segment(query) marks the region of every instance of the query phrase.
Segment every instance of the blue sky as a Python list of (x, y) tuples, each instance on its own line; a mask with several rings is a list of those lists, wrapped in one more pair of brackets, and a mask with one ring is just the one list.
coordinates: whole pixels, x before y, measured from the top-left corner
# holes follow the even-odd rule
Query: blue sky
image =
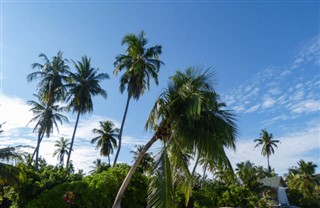
[[(88, 170), (99, 154), (89, 142), (93, 135), (90, 130), (97, 127), (100, 120), (109, 119), (120, 125), (127, 96), (119, 93), (119, 78), (112, 75), (115, 56), (124, 52), (125, 48), (120, 43), (125, 34), (145, 31), (150, 45), (160, 44), (164, 47), (161, 59), (165, 64), (159, 72), (159, 86), (151, 85), (151, 89), (142, 96), (139, 101), (131, 101), (124, 131), (125, 143), (119, 159), (123, 162), (131, 162), (132, 156), (129, 152), (138, 144), (143, 144), (150, 138), (151, 132), (145, 132), (144, 124), (156, 98), (168, 82), (168, 78), (176, 72), (190, 66), (200, 66), (209, 67), (216, 72), (215, 86), (222, 99), (238, 117), (239, 133), (236, 153), (230, 152), (228, 154), (233, 164), (250, 159), (254, 164), (266, 166), (266, 159), (260, 155), (260, 149), (254, 149), (253, 139), (258, 138), (261, 129), (265, 128), (282, 142), (271, 157), (271, 164), (281, 175), (301, 159), (312, 161), (320, 166), (320, 36), (320, 3), (316, 1), (293, 2), (283, 1), (263, 1), (259, 2), (247, 1), (236, 2), (208, 1), (199, 2), (185, 1), (135, 1), (114, 2), (110, 1), (68, 1), (5, 1), (1, 0), (1, 75), (0, 122), (8, 122), (2, 127), (5, 131), (0, 139), (0, 146), (23, 144), (36, 144), (36, 135), (32, 133), (32, 124), (26, 126), (32, 116), (26, 103), (36, 91), (36, 82), (28, 83), (25, 77), (33, 71), (30, 64), (42, 61), (37, 55), (44, 53), (51, 58), (61, 49), (65, 58), (79, 60), (84, 55), (91, 57), (93, 66), (110, 75), (110, 79), (101, 84), (108, 93), (107, 101), (101, 98), (94, 99), (94, 112), (81, 118), (72, 160), (77, 168)], [(75, 115), (68, 114), (70, 121), (59, 128), (60, 131), (44, 141), (41, 147), (41, 153), (52, 165), (58, 162), (52, 157), (54, 141), (60, 137), (71, 138)]]

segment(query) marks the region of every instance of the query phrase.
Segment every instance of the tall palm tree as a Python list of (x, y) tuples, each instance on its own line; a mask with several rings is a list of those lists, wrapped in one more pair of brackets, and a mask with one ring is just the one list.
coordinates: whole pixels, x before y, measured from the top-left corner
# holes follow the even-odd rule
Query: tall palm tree
[(163, 62), (159, 60), (159, 56), (162, 52), (162, 48), (159, 44), (146, 49), (146, 45), (148, 42), (143, 31), (139, 35), (131, 34), (126, 35), (122, 40), (122, 45), (127, 45), (126, 54), (122, 54), (116, 57), (114, 64), (115, 68), (113, 73), (116, 75), (121, 71), (125, 71), (120, 79), (120, 92), (123, 93), (126, 89), (128, 94), (127, 99), (125, 110), (120, 128), (118, 149), (115, 157), (114, 164), (115, 165), (117, 161), (121, 148), (122, 136), (124, 125), (126, 118), (129, 105), (131, 98), (138, 100), (141, 95), (146, 91), (144, 90), (149, 90), (150, 78), (154, 80), (157, 85), (158, 83), (158, 74), (160, 67), (163, 63)]
[(41, 99), (40, 95), (35, 95), (39, 100), (39, 102), (34, 101), (30, 101), (26, 102), (33, 107), (29, 110), (33, 112), (34, 116), (29, 122), (28, 124), (32, 122), (36, 122), (36, 124), (33, 130), (33, 132), (38, 134), (37, 145), (33, 154), (32, 159), (32, 161), (34, 157), (36, 154), (36, 170), (38, 170), (38, 166), (39, 152), (40, 144), (44, 136), (50, 137), (50, 134), (53, 132), (54, 126), (59, 132), (57, 120), (62, 125), (63, 121), (68, 121), (67, 117), (59, 113), (64, 110), (64, 107), (60, 107), (59, 105), (48, 104), (48, 101)]
[(39, 71), (34, 72), (28, 75), (27, 79), (29, 82), (39, 78), (41, 79), (37, 86), (38, 94), (40, 98), (46, 101), (48, 105), (52, 105), (55, 102), (61, 101), (65, 99), (66, 91), (65, 84), (68, 78), (69, 72), (68, 60), (63, 58), (63, 54), (60, 50), (53, 58), (51, 62), (45, 54), (42, 53), (38, 56), (44, 59), (44, 64), (36, 63), (32, 64), (33, 69), (39, 69)]
[(54, 152), (53, 155), (53, 157), (57, 156), (58, 162), (59, 160), (60, 165), (63, 165), (64, 161), (64, 157), (69, 154), (69, 148), (70, 144), (69, 140), (64, 138), (65, 137), (61, 137), (60, 140), (56, 140), (56, 142), (54, 146), (57, 148)]
[(70, 106), (73, 110), (73, 112), (77, 112), (77, 116), (75, 125), (72, 137), (68, 156), (67, 161), (67, 168), (70, 162), (70, 159), (73, 148), (74, 140), (79, 120), (81, 114), (82, 115), (93, 111), (93, 104), (92, 97), (95, 96), (100, 95), (105, 98), (108, 96), (105, 90), (100, 87), (100, 81), (110, 78), (107, 73), (98, 73), (100, 69), (91, 67), (91, 59), (84, 55), (81, 60), (77, 62), (73, 62), (76, 69), (76, 73), (70, 73), (70, 83), (66, 86), (69, 90), (69, 95), (68, 100), (70, 100), (69, 108)]
[(262, 145), (262, 148), (261, 153), (263, 156), (267, 156), (268, 168), (269, 172), (271, 172), (271, 168), (269, 160), (270, 155), (273, 154), (274, 154), (274, 147), (277, 147), (277, 142), (278, 144), (279, 140), (274, 140), (273, 137), (272, 133), (269, 134), (266, 129), (262, 129), (260, 134), (260, 138), (258, 139), (256, 139), (253, 141), (258, 143), (255, 146), (255, 148), (261, 145)]
[[(145, 153), (140, 163), (140, 169), (142, 173), (146, 173), (150, 175), (152, 174), (153, 164), (154, 160), (152, 156), (154, 154), (151, 152), (149, 153)], [(135, 145), (136, 149), (135, 151), (131, 151), (129, 152), (133, 154), (133, 163), (136, 160), (143, 149), (144, 147), (144, 145)]]
[(113, 149), (117, 147), (117, 141), (119, 133), (119, 129), (118, 128), (114, 128), (114, 126), (113, 122), (109, 121), (103, 122), (100, 121), (100, 129), (96, 129), (96, 128), (92, 130), (93, 133), (98, 134), (98, 136), (92, 139), (91, 142), (92, 144), (96, 142), (97, 142), (96, 149), (100, 149), (100, 155), (103, 156), (107, 156), (108, 158), (109, 166), (110, 164), (110, 154), (113, 154)]
[[(191, 175), (189, 172), (185, 158), (183, 153), (196, 150), (207, 155), (209, 159), (218, 157), (220, 146), (235, 149), (235, 138), (237, 130), (233, 114), (227, 110), (216, 108), (220, 106), (218, 101), (219, 97), (213, 89), (211, 79), (213, 75), (209, 70), (202, 72), (195, 68), (188, 68), (185, 73), (178, 72), (171, 79), (168, 88), (164, 90), (156, 101), (147, 121), (146, 128), (151, 128), (155, 131), (152, 137), (146, 144), (135, 162), (132, 166), (121, 187), (120, 188), (114, 203), (113, 208), (119, 208), (121, 204), (121, 199), (128, 184), (134, 172), (147, 151), (155, 142), (160, 140), (163, 144), (162, 164), (164, 164), (162, 172), (167, 174), (163, 178), (167, 180), (166, 184), (171, 181), (176, 181), (180, 183), (179, 187), (184, 191), (187, 199), (191, 191), (190, 181)], [(162, 197), (157, 197), (153, 194), (152, 204), (163, 204)], [(169, 190), (171, 186), (165, 186)], [(167, 197), (170, 192), (166, 191)], [(163, 192), (156, 191), (155, 194)], [(170, 200), (170, 196), (165, 198)], [(174, 168), (170, 171), (170, 167)], [(164, 203), (168, 205), (171, 203)]]

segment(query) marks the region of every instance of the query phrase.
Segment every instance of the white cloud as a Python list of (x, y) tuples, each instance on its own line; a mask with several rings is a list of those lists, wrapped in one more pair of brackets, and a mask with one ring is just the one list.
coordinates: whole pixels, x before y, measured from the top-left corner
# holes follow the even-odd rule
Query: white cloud
[(256, 104), (258, 105), (255, 105), (251, 107), (247, 110), (246, 109), (245, 113), (251, 113), (257, 111), (261, 105), (260, 104)]
[(276, 103), (276, 100), (270, 97), (265, 97), (263, 101), (262, 106), (263, 109), (270, 108)]
[(307, 113), (320, 111), (320, 101), (318, 100), (308, 99), (310, 100), (304, 100), (296, 104), (292, 105), (290, 109), (292, 110), (292, 112), (301, 114), (302, 113)]

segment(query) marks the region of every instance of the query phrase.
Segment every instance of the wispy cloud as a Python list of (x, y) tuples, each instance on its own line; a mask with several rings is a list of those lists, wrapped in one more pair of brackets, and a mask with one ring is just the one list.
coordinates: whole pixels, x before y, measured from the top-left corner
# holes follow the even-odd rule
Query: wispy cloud
[[(272, 117), (276, 117), (279, 112), (292, 116), (301, 116), (308, 113), (320, 112), (320, 94), (318, 93), (320, 90), (320, 76), (317, 64), (320, 59), (320, 37), (316, 37), (309, 42), (305, 44), (297, 54), (293, 61), (286, 66), (282, 67), (269, 67), (258, 73), (245, 83), (241, 85), (234, 90), (228, 93), (223, 98), (227, 105), (237, 113), (243, 114), (258, 113), (267, 113)], [(274, 122), (284, 119), (284, 115), (279, 119), (273, 119)]]

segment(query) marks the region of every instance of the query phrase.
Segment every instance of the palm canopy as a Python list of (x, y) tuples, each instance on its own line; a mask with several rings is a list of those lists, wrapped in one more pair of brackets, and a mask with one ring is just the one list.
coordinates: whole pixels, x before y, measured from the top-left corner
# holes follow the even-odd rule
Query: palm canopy
[(36, 124), (33, 130), (34, 134), (36, 132), (41, 135), (45, 135), (50, 138), (50, 135), (53, 131), (54, 127), (59, 131), (58, 125), (57, 121), (58, 122), (62, 125), (63, 121), (68, 121), (67, 117), (60, 113), (61, 112), (65, 110), (65, 108), (58, 105), (48, 105), (47, 101), (40, 99), (42, 98), (38, 95), (34, 95), (39, 101), (39, 102), (31, 100), (26, 102), (33, 107), (29, 110), (34, 114), (34, 117), (30, 120), (28, 124), (32, 122), (36, 122)]
[(42, 53), (38, 56), (44, 59), (44, 64), (36, 63), (32, 64), (33, 69), (39, 69), (39, 71), (33, 72), (26, 77), (29, 82), (39, 78), (41, 79), (37, 86), (38, 93), (41, 98), (45, 100), (50, 104), (55, 102), (60, 101), (65, 99), (66, 91), (65, 85), (67, 81), (67, 78), (70, 72), (69, 71), (68, 60), (63, 58), (63, 54), (60, 50), (51, 62), (48, 57)]
[(97, 129), (96, 128), (91, 131), (94, 133), (99, 135), (91, 140), (92, 145), (93, 143), (97, 143), (96, 145), (96, 149), (100, 149), (100, 155), (103, 156), (107, 156), (110, 164), (110, 154), (114, 153), (113, 152), (113, 149), (117, 147), (117, 141), (119, 133), (119, 129), (114, 127), (114, 126), (113, 122), (109, 121), (103, 122), (100, 121), (100, 127), (101, 128)]
[(149, 48), (145, 48), (148, 42), (143, 31), (139, 35), (131, 34), (126, 35), (122, 41), (122, 45), (127, 45), (126, 54), (118, 55), (114, 63), (115, 68), (114, 73), (116, 76), (121, 71), (125, 70), (124, 74), (121, 76), (120, 83), (120, 90), (122, 94), (126, 89), (130, 97), (132, 96), (135, 99), (139, 99), (140, 95), (142, 95), (146, 89), (149, 89), (150, 83), (150, 78), (154, 79), (155, 83), (158, 84), (158, 74), (160, 67), (163, 63), (163, 62), (159, 60), (159, 56), (162, 52), (162, 48), (160, 45), (156, 45)]
[[(208, 159), (215, 159), (220, 156), (222, 151), (226, 148), (235, 149), (235, 139), (237, 132), (237, 127), (235, 123), (235, 117), (230, 111), (223, 109), (224, 104), (219, 103), (219, 97), (213, 89), (212, 80), (213, 73), (208, 70), (203, 71), (196, 68), (188, 68), (185, 73), (178, 72), (171, 79), (168, 89), (164, 90), (156, 101), (146, 123), (146, 129), (152, 128), (155, 133), (151, 140), (148, 142), (131, 169), (134, 171), (145, 153), (155, 141), (160, 140), (163, 142), (163, 164), (170, 164), (163, 169), (162, 173), (168, 173), (163, 179), (181, 182), (185, 182), (179, 185), (186, 194), (186, 198), (190, 193), (190, 175), (184, 155), (184, 153), (193, 152), (196, 150), (206, 155)], [(113, 207), (119, 207), (119, 202), (121, 199), (123, 188), (127, 182), (132, 172), (130, 171), (119, 192)], [(153, 196), (152, 204), (156, 204), (164, 197), (157, 197)], [(159, 191), (155, 191), (151, 193), (164, 193)], [(171, 173), (175, 173), (174, 178)], [(171, 188), (167, 185), (166, 188)], [(170, 163), (166, 162), (170, 160)]]
[(222, 109), (225, 105), (219, 102), (219, 97), (213, 89), (211, 80), (213, 73), (206, 69), (203, 73), (196, 68), (188, 68), (185, 73), (179, 72), (171, 78), (172, 82), (169, 84), (169, 88), (162, 93), (156, 102), (147, 121), (146, 128), (153, 128), (159, 139), (164, 140), (172, 139), (176, 140), (178, 144), (183, 146), (190, 150), (197, 150), (209, 157), (216, 158), (216, 150), (219, 150), (220, 145), (229, 148), (235, 149), (235, 137), (237, 133), (237, 129), (234, 116), (230, 111)]
[(88, 113), (93, 111), (93, 105), (92, 96), (102, 95), (105, 99), (108, 96), (105, 90), (100, 86), (100, 81), (105, 79), (109, 79), (109, 75), (106, 73), (98, 73), (100, 69), (91, 67), (91, 59), (84, 55), (81, 60), (77, 62), (73, 62), (76, 69), (76, 73), (70, 73), (69, 78), (69, 83), (66, 85), (69, 90), (69, 94), (68, 99), (70, 102), (69, 107), (73, 108), (73, 112), (78, 112), (82, 114)]
[(277, 147), (277, 145), (276, 143), (280, 142), (279, 140), (275, 140), (273, 139), (273, 135), (272, 133), (268, 133), (266, 129), (262, 129), (260, 134), (260, 138), (258, 139), (256, 139), (253, 141), (258, 143), (255, 146), (255, 148), (261, 145), (262, 145), (262, 148), (261, 153), (263, 156), (267, 156), (268, 166), (269, 171), (271, 171), (270, 163), (269, 162), (269, 158), (271, 154), (274, 154), (274, 147)]

